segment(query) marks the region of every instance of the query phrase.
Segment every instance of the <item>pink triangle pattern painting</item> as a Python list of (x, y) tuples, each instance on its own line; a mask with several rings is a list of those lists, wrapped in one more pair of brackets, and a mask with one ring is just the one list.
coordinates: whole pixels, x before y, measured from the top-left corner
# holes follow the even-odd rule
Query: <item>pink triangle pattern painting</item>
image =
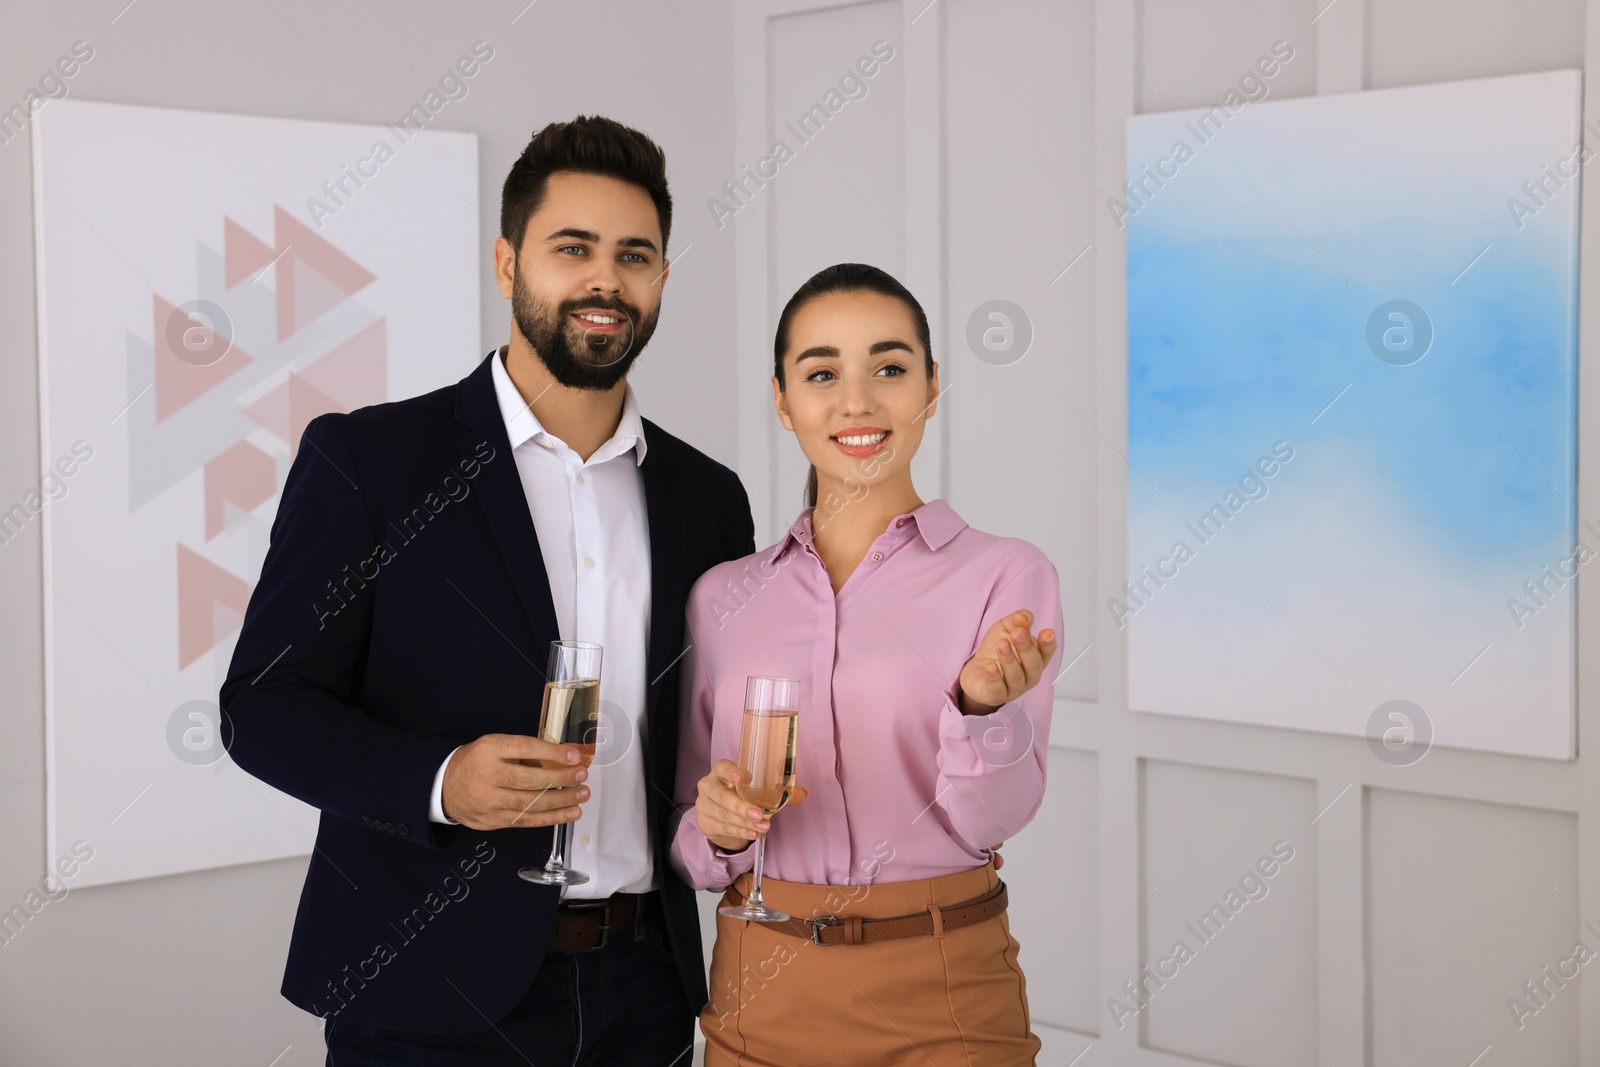
[[(230, 218), (223, 217), (223, 275), (228, 290), (273, 273), (276, 341), (282, 342), (312, 324), (374, 282), (377, 276), (274, 203), (274, 238), (270, 245)], [(306, 424), (323, 413), (349, 411), (388, 399), (387, 318), (380, 316), (305, 364), (288, 372), (273, 389), (258, 385), (237, 410), (287, 446), (293, 462)], [(179, 669), (197, 661), (237, 631), (251, 592), (251, 584), (180, 542), (178, 550)], [(205, 542), (224, 534), (240, 514), (251, 512), (272, 500), (278, 490), (278, 460), (243, 436), (204, 464), (202, 528)], [(204, 396), (256, 359), (234, 344), (214, 363), (200, 365), (190, 352), (173, 352), (168, 325), (179, 312), (171, 302), (155, 297), (156, 403), (158, 423)], [(185, 325), (184, 340), (203, 352), (222, 339), (197, 320)]]
[[(282, 343), (379, 278), (277, 205), (271, 205), (275, 228), (270, 245), (230, 218), (222, 218), (222, 275), (227, 291), (275, 271), (275, 332)], [(382, 403), (389, 393), (389, 325), (380, 316), (304, 364), (277, 383), (240, 408), (244, 417), (287, 445), (292, 462), (307, 424), (319, 415)], [(257, 360), (194, 314), (182, 323), (173, 302), (154, 296), (155, 410), (160, 423), (208, 394)], [(178, 669), (198, 660), (239, 630), (251, 592), (250, 583), (186, 545), (178, 543)], [(266, 505), (278, 490), (278, 460), (243, 437), (204, 463), (202, 531), (206, 542), (223, 535), (238, 517)], [(221, 350), (221, 357), (204, 362), (212, 350)], [(267, 356), (266, 367), (283, 357)]]

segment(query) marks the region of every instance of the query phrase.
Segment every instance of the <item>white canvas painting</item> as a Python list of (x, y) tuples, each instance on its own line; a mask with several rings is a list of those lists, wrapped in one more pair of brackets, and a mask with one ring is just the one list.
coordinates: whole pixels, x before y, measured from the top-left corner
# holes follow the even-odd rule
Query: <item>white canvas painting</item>
[(0, 520), (7, 548), (26, 523), (42, 523), (44, 545), (49, 863), (84, 841), (92, 853), (73, 885), (97, 884), (310, 853), (318, 812), (250, 777), (226, 758), (216, 700), (264, 554), (279, 492), (305, 425), (314, 416), (426, 392), (461, 378), (480, 358), (477, 136), (459, 132), (251, 117), (69, 100), (51, 104), (33, 124), (43, 469), (39, 490)]

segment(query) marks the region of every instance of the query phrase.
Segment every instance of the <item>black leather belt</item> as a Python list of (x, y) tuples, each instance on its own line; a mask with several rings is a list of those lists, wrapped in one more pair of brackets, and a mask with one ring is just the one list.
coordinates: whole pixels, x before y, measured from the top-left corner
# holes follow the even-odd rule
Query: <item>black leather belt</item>
[(568, 953), (583, 953), (605, 948), (611, 936), (632, 930), (639, 917), (642, 903), (640, 894), (618, 893), (607, 899), (564, 901), (558, 905), (556, 923), (546, 951)]

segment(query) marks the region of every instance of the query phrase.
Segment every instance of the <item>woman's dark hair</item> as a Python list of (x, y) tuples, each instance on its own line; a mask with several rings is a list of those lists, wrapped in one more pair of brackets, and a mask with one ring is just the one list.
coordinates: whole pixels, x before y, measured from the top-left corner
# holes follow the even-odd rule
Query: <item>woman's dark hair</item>
[[(781, 313), (776, 330), (774, 374), (782, 391), (786, 391), (784, 356), (789, 344), (789, 332), (793, 316), (810, 301), (820, 296), (838, 293), (869, 292), (901, 301), (910, 313), (925, 354), (925, 371), (931, 379), (934, 366), (928, 320), (923, 308), (913, 295), (893, 276), (874, 266), (857, 263), (841, 263), (827, 267), (810, 277), (791, 297)], [(817, 502), (817, 474), (814, 465), (809, 470), (805, 493), (805, 506), (814, 507)]]
[(661, 253), (664, 257), (671, 224), (672, 205), (667, 183), (664, 151), (643, 133), (602, 116), (578, 116), (573, 121), (552, 123), (535, 133), (512, 167), (503, 185), (500, 224), (502, 236), (519, 250), (528, 220), (542, 204), (550, 174), (560, 171), (574, 171), (611, 177), (645, 188), (656, 206), (662, 239)]

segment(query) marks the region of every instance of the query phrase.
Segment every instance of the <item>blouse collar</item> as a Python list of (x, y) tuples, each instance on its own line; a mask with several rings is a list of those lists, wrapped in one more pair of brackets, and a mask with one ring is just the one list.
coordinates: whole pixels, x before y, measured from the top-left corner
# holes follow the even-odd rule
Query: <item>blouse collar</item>
[[(930, 550), (936, 551), (949, 542), (968, 525), (942, 497), (928, 502), (911, 512), (892, 518), (885, 533), (894, 534), (908, 526), (916, 530)], [(812, 519), (815, 507), (807, 507), (801, 512), (778, 542), (764, 556), (766, 563), (775, 562), (787, 549), (791, 543), (808, 546), (813, 544)]]

